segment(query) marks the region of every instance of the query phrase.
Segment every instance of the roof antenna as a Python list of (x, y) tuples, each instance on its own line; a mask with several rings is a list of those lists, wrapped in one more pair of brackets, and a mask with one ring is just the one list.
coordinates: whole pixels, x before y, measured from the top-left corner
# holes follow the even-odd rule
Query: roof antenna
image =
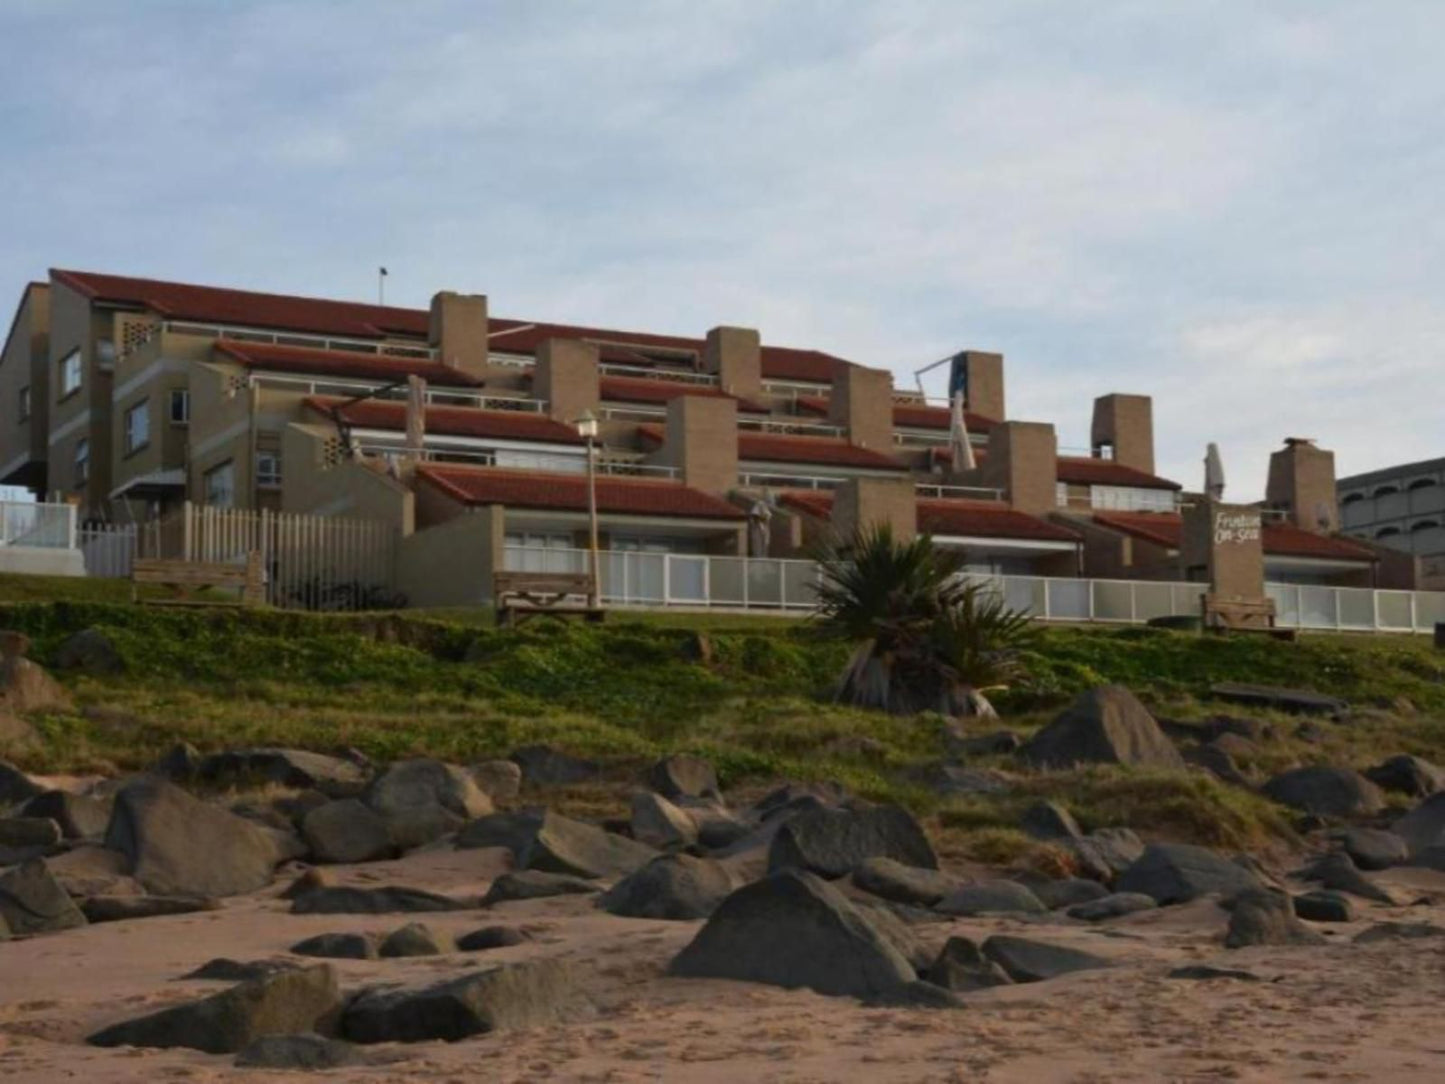
[(378, 306), (385, 306), (384, 295), (385, 281), (389, 273), (385, 265), (378, 267)]

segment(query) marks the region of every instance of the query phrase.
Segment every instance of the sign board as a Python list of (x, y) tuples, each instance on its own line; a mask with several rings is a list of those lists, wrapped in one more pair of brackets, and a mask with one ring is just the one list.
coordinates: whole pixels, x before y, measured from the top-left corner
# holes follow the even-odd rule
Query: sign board
[(1257, 512), (1232, 508), (1215, 508), (1213, 518), (1213, 540), (1215, 546), (1253, 544), (1258, 546), (1261, 536), (1261, 515)]

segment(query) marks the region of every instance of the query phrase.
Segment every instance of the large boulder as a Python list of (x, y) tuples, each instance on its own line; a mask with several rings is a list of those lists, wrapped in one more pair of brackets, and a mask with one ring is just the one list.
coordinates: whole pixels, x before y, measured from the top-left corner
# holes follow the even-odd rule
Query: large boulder
[(1349, 893), (1357, 897), (1391, 905), (1396, 901), (1385, 888), (1376, 884), (1364, 875), (1345, 851), (1335, 851), (1324, 855), (1304, 871), (1305, 879), (1319, 881), (1325, 888)]
[(871, 857), (887, 857), (906, 865), (927, 869), (938, 869), (937, 858), (922, 829), (912, 815), (899, 806), (883, 805), (859, 810), (839, 809), (818, 809), (795, 816), (777, 830), (769, 849), (768, 868), (771, 873), (790, 868), (802, 869), (830, 879), (846, 876)]
[(275, 841), (257, 824), (199, 800), (174, 785), (157, 779), (143, 778), (124, 786), (117, 794), (105, 840), (106, 847), (122, 854), (129, 860), (131, 875), (151, 892), (160, 895), (222, 897), (251, 892), (270, 883), (279, 855)]
[(113, 802), (107, 798), (75, 794), (58, 790), (50, 790), (32, 797), (21, 809), (22, 816), (46, 818), (56, 821), (66, 839), (98, 838), (107, 830)]
[(1225, 947), (1236, 948), (1257, 945), (1297, 945), (1320, 944), (1324, 939), (1320, 934), (1304, 925), (1296, 915), (1290, 895), (1273, 889), (1261, 887), (1246, 890), (1234, 897), (1230, 904), (1231, 916), (1225, 939)]
[(126, 664), (121, 654), (108, 635), (98, 628), (91, 627), (72, 634), (57, 649), (54, 661), (57, 669), (84, 673), (95, 676), (106, 676), (123, 672)]
[(423, 890), (399, 886), (364, 888), (345, 886), (320, 887), (295, 898), (290, 909), (292, 914), (365, 914), (438, 912), (468, 909), (472, 904)]
[(393, 840), (402, 849), (420, 846), (461, 828), (469, 821), (491, 813), (493, 809), (491, 801), (465, 769), (428, 758), (421, 758), (393, 763), (369, 784), (362, 799), (386, 821)]
[(1401, 837), (1388, 830), (1352, 826), (1342, 830), (1335, 837), (1343, 849), (1361, 870), (1381, 870), (1406, 862), (1410, 857), (1408, 845)]
[(1391, 830), (1405, 841), (1411, 857), (1434, 845), (1445, 843), (1445, 792), (1440, 792), (1426, 799), (1391, 825)]
[(381, 815), (360, 800), (352, 798), (329, 802), (310, 811), (302, 818), (301, 833), (315, 861), (329, 863), (358, 863), (393, 857), (396, 851), (386, 822)]
[(257, 782), (267, 782), (294, 788), (315, 788), (328, 794), (350, 796), (360, 791), (367, 779), (366, 771), (352, 760), (301, 750), (271, 747), (230, 750), (204, 757), (197, 766), (197, 775), (205, 781), (219, 784)]
[(679, 854), (658, 857), (620, 881), (600, 897), (597, 905), (611, 914), (626, 917), (671, 920), (692, 920), (708, 917), (733, 889), (732, 879), (725, 867), (714, 860)]
[(219, 901), (204, 898), (144, 895), (126, 896), (86, 896), (78, 905), (88, 921), (95, 924), (209, 911), (221, 909)]
[(643, 774), (642, 782), (652, 790), (670, 800), (718, 798), (720, 794), (716, 773), (711, 763), (700, 757), (684, 754), (676, 754), (658, 761)]
[(999, 965), (1014, 982), (1022, 983), (1042, 981), (1071, 972), (1112, 966), (1109, 961), (1092, 954), (1066, 947), (1010, 935), (994, 935), (982, 944), (982, 954)]
[(1137, 892), (1151, 897), (1161, 905), (1187, 902), (1198, 897), (1214, 893), (1231, 896), (1243, 890), (1259, 886), (1257, 878), (1245, 868), (1205, 848), (1189, 844), (1155, 843), (1147, 846), (1141, 856), (1119, 876), (1115, 886), (1119, 892)]
[(658, 854), (653, 848), (590, 824), (547, 811), (543, 815), (534, 835), (517, 855), (520, 868), (592, 878), (620, 877), (632, 873)]
[(366, 933), (341, 932), (319, 934), (303, 940), (291, 946), (289, 950), (293, 954), (314, 957), (344, 959), (375, 959), (378, 955), (377, 939), (374, 935)]
[(1066, 913), (1069, 917), (1083, 921), (1098, 922), (1146, 910), (1150, 910), (1159, 906), (1152, 897), (1139, 893), (1125, 893), (1111, 894), (1092, 901), (1082, 902), (1068, 908)]
[(1036, 767), (1061, 769), (1087, 763), (1109, 763), (1183, 770), (1185, 762), (1149, 712), (1127, 688), (1116, 684), (1087, 690), (1067, 709), (1020, 749), (1019, 756)]
[(44, 791), (44, 787), (34, 781), (24, 773), (4, 761), (0, 761), (0, 811), (21, 805)]
[(438, 955), (452, 951), (456, 946), (450, 937), (422, 923), (410, 923), (386, 935), (377, 949), (380, 958), (399, 958)]
[(1318, 715), (1336, 718), (1344, 716), (1349, 710), (1349, 702), (1310, 690), (1267, 685), (1230, 682), (1212, 684), (1209, 691), (1214, 699), (1253, 707), (1268, 708), (1297, 714)]
[(479, 849), (497, 847), (505, 848), (515, 855), (520, 854), (535, 836), (543, 821), (543, 809), (526, 809), (517, 811), (494, 813), (471, 821), (458, 832), (454, 842), (457, 849)]
[(592, 761), (579, 758), (544, 745), (531, 745), (514, 751), (510, 757), (521, 769), (523, 782), (530, 786), (568, 785), (589, 782), (597, 778), (601, 773), (600, 766)]
[(497, 966), (423, 988), (374, 988), (363, 991), (348, 1004), (340, 1022), (344, 1038), (357, 1043), (455, 1041), (501, 1029), (538, 1027), (566, 1021), (585, 1007), (575, 973), (566, 962), (552, 959)]
[(648, 791), (639, 791), (632, 796), (630, 824), (633, 838), (650, 846), (665, 850), (684, 848), (697, 842), (699, 835), (697, 823), (688, 811), (677, 806), (659, 794)]
[(0, 875), (0, 929), (7, 929), (13, 936), (56, 931), (86, 925), (88, 921), (71, 898), (53, 877), (42, 860), (33, 859)]
[(823, 994), (868, 998), (891, 997), (918, 978), (913, 967), (866, 916), (825, 880), (804, 871), (785, 870), (743, 887), (726, 898), (694, 938), (672, 961), (669, 972), (677, 976), (727, 978), (792, 988), (807, 987)]
[(1050, 911), (1096, 901), (1109, 895), (1109, 890), (1099, 881), (1081, 877), (1069, 877), (1055, 880), (1035, 874), (1021, 874), (1020, 878)]
[(956, 889), (934, 907), (940, 913), (957, 916), (971, 916), (995, 913), (1044, 914), (1047, 909), (1034, 893), (1022, 884), (1004, 879), (992, 879), (964, 885)]
[(1316, 922), (1350, 922), (1355, 919), (1354, 905), (1344, 893), (1327, 889), (1307, 892), (1297, 896), (1293, 900), (1294, 913), (1300, 918)]
[(1024, 833), (1036, 839), (1047, 841), (1081, 838), (1083, 833), (1078, 823), (1066, 807), (1054, 801), (1040, 800), (1026, 809), (1020, 818), (1019, 827)]
[(1384, 790), (1400, 792), (1415, 797), (1426, 797), (1445, 789), (1445, 770), (1422, 758), (1402, 754), (1387, 759), (1365, 771), (1364, 776)]
[(473, 765), (469, 769), (473, 779), (481, 790), (493, 801), (510, 801), (516, 799), (520, 792), (522, 781), (522, 774), (520, 766), (511, 760), (501, 759), (494, 759)]
[(928, 981), (947, 990), (961, 993), (1012, 983), (1011, 979), (999, 964), (984, 956), (975, 942), (963, 937), (950, 937), (927, 970), (926, 977)]
[(890, 858), (880, 856), (867, 859), (853, 871), (852, 879), (855, 886), (880, 898), (900, 903), (931, 907), (964, 883), (957, 877), (934, 869), (924, 869), (905, 865)]
[(591, 894), (599, 891), (600, 887), (595, 881), (566, 874), (551, 873), (538, 870), (523, 870), (501, 874), (495, 879), (481, 902), (481, 906), (486, 907), (508, 901), (547, 898), (564, 895)]
[(15, 817), (0, 817), (0, 848), (37, 848), (44, 849), (53, 848), (59, 844), (62, 838), (61, 828), (53, 819), (43, 817), (19, 816)]
[(238, 1067), (307, 1071), (367, 1065), (367, 1058), (361, 1051), (346, 1042), (314, 1034), (266, 1035), (248, 1044), (236, 1057), (234, 1065)]
[(1080, 874), (1105, 883), (1111, 882), (1141, 856), (1145, 845), (1131, 829), (1114, 827), (1099, 829), (1083, 837), (1054, 840), (1053, 844), (1072, 856)]
[(127, 1046), (161, 1048), (186, 1047), (214, 1054), (238, 1052), (262, 1036), (314, 1031), (336, 1013), (341, 1004), (336, 975), (330, 965), (321, 965), (285, 971), (244, 982), (224, 992), (107, 1027), (87, 1038), (90, 1044), (105, 1047)]
[(1384, 795), (1376, 785), (1351, 769), (1322, 766), (1309, 766), (1287, 771), (1269, 780), (1263, 788), (1265, 795), (1280, 803), (1309, 814), (1332, 817), (1356, 817), (1373, 815), (1385, 807)]

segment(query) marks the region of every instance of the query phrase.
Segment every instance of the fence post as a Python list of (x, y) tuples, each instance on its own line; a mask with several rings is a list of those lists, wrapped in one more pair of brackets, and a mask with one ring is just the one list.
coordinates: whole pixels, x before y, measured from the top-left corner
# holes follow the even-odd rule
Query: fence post
[(182, 510), (182, 531), (181, 560), (193, 560), (191, 549), (192, 543), (192, 526), (193, 504), (188, 500), (183, 503)]

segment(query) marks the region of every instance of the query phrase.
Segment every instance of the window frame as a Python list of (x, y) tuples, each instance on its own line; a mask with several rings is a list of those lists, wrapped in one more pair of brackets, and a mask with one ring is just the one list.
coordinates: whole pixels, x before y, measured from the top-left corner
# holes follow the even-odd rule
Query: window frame
[(74, 475), (74, 486), (78, 488), (88, 483), (89, 479), (90, 445), (89, 438), (83, 436), (75, 444), (72, 460)]
[[(124, 455), (130, 456), (148, 447), (150, 443), (150, 425), (149, 396), (134, 403), (126, 409), (123, 418), (123, 431)], [(141, 439), (137, 442), (132, 426), (132, 419), (138, 417), (143, 420)]]
[[(84, 388), (84, 368), (81, 348), (76, 347), (61, 357), (58, 362), (58, 401), (62, 402), (79, 393)], [(73, 386), (69, 384), (68, 375), (72, 370), (73, 364), (74, 381)]]
[[(261, 449), (256, 452), (255, 463), (255, 474), (257, 488), (274, 489), (281, 488), (282, 482), (281, 453), (277, 450)], [(274, 465), (274, 471), (263, 471), (262, 463), (266, 460), (270, 460)]]
[[(172, 388), (169, 392), (167, 404), (167, 416), (169, 424), (173, 426), (189, 426), (190, 417), (189, 388)], [(178, 401), (183, 404), (182, 417), (177, 418), (176, 405)]]
[[(236, 496), (235, 467), (235, 459), (227, 459), (203, 472), (202, 481), (202, 491), (204, 502), (207, 506), (227, 508), (234, 508)], [(229, 489), (226, 495), (227, 499), (224, 503), (213, 499), (213, 479), (217, 478), (223, 471), (227, 472), (227, 477), (229, 481)]]

